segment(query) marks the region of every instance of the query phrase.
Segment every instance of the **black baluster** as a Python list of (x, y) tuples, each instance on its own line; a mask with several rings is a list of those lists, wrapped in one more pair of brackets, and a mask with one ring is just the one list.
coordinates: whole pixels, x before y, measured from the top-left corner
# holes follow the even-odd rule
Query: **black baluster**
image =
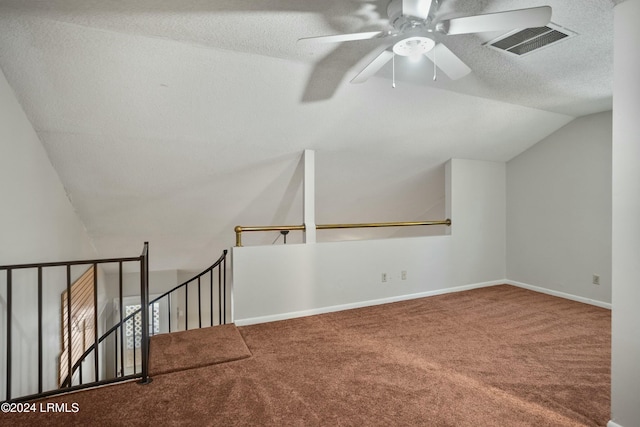
[(218, 301), (219, 309), (219, 325), (222, 325), (222, 277), (221, 264), (218, 264), (218, 283), (219, 303)]
[(119, 263), (119, 301), (120, 333), (120, 376), (124, 376), (124, 349), (123, 316), (123, 263), (121, 260)]
[(185, 284), (185, 330), (188, 330), (188, 284), (189, 283)]
[(66, 267), (67, 277), (67, 339), (67, 349), (68, 353), (67, 357), (68, 367), (68, 378), (69, 382), (68, 387), (72, 387), (72, 338), (71, 309), (71, 267), (68, 263)]
[(97, 265), (95, 262), (93, 265), (93, 288), (94, 317), (94, 368), (95, 370), (94, 375), (94, 379), (96, 382), (99, 381), (99, 362), (98, 339), (99, 339), (98, 332), (98, 304), (97, 269)]
[(42, 302), (42, 267), (38, 267), (38, 393), (42, 393), (43, 383), (43, 346), (42, 323), (42, 309), (43, 311)]
[(198, 306), (199, 324), (199, 328), (202, 328), (201, 307), (201, 280), (199, 275), (198, 277)]
[(11, 382), (12, 341), (11, 332), (12, 326), (11, 322), (12, 306), (12, 270), (8, 268), (7, 273), (7, 295), (6, 299), (7, 313), (7, 331), (6, 335), (7, 343), (7, 354), (6, 359), (7, 357), (6, 370), (7, 368), (6, 377), (6, 400), (9, 400), (11, 397)]
[(169, 294), (167, 295), (168, 305), (168, 332), (171, 332), (171, 294)]
[(213, 270), (212, 268), (209, 272), (210, 278), (210, 326), (214, 326), (213, 323), (213, 310), (214, 312), (213, 303)]

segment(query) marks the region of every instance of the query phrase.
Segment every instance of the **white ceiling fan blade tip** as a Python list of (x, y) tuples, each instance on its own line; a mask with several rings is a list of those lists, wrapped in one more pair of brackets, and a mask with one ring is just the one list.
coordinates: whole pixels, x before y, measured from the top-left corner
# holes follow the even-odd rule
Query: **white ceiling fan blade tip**
[(304, 42), (327, 43), (335, 43), (361, 40), (372, 39), (381, 35), (384, 31), (374, 31), (372, 32), (367, 32), (347, 34), (335, 35), (324, 36), (308, 37), (298, 39), (298, 42)]

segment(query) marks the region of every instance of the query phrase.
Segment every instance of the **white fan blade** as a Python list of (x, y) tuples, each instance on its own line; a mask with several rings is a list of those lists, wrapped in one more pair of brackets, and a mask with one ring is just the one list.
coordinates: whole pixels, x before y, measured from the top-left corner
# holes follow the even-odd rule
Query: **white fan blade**
[(370, 39), (374, 38), (384, 33), (383, 31), (376, 31), (372, 32), (367, 32), (347, 34), (326, 36), (311, 37), (298, 39), (298, 42), (303, 41), (307, 41), (323, 43), (333, 43), (350, 41)]
[(470, 68), (450, 50), (443, 44), (439, 43), (435, 47), (425, 54), (431, 61), (435, 63), (437, 67), (441, 69), (451, 80), (456, 80), (465, 76), (471, 72)]
[(411, 16), (423, 19), (427, 19), (430, 11), (432, 0), (402, 0), (402, 14)]
[(438, 24), (438, 30), (450, 35), (497, 31), (541, 27), (547, 25), (551, 18), (552, 10), (550, 6), (541, 6), (532, 8), (480, 15), (449, 19)]
[(351, 83), (364, 83), (367, 79), (373, 75), (385, 65), (393, 56), (393, 52), (386, 50), (384, 50), (374, 59), (357, 75), (351, 80)]

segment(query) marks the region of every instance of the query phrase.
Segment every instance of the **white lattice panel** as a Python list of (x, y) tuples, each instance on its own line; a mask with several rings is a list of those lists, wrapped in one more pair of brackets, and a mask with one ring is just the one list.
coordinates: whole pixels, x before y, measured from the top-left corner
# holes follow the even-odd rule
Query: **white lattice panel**
[[(126, 348), (130, 350), (134, 348), (134, 335), (135, 337), (135, 348), (140, 348), (141, 344), (142, 329), (141, 322), (141, 313), (138, 313), (131, 319), (125, 323)], [(158, 303), (154, 303), (150, 314), (149, 327), (150, 334), (157, 334), (160, 330), (160, 311)], [(125, 306), (125, 317), (130, 315), (140, 309), (141, 305), (139, 304), (134, 304)]]

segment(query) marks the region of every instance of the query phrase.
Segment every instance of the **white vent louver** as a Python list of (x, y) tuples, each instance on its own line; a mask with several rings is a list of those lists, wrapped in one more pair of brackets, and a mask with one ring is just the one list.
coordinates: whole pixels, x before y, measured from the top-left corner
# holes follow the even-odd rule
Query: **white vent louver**
[(485, 45), (498, 50), (505, 51), (520, 56), (528, 54), (550, 45), (577, 35), (576, 33), (560, 26), (551, 23), (546, 26), (512, 31), (503, 35), (484, 44)]

